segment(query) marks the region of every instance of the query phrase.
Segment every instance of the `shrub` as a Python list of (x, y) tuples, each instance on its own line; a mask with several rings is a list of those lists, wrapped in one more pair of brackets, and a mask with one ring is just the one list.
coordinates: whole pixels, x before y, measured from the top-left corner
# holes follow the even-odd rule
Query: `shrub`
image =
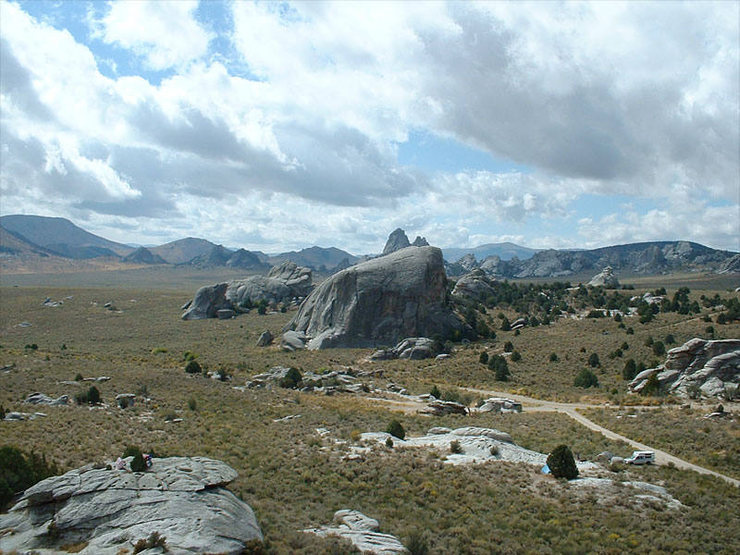
[(662, 341), (658, 341), (653, 343), (652, 347), (653, 353), (656, 356), (661, 356), (666, 354), (666, 350), (664, 345)]
[(197, 402), (195, 398), (194, 397), (190, 397), (188, 401), (188, 406), (189, 410), (194, 411), (198, 410), (197, 409)]
[(428, 555), (429, 549), (428, 541), (423, 533), (418, 531), (415, 531), (410, 534), (406, 547), (411, 555)]
[(194, 360), (196, 359), (198, 355), (197, 354), (189, 350), (184, 352), (183, 359), (185, 361), (189, 361)]
[(514, 351), (514, 347), (512, 342), (511, 341), (507, 341), (504, 345), (504, 352), (510, 352)]
[(495, 373), (495, 379), (498, 381), (508, 381), (510, 374), (508, 367), (508, 363), (504, 357), (500, 355), (495, 355), (489, 359), (488, 367)]
[(28, 488), (41, 480), (59, 473), (58, 469), (54, 463), (47, 463), (45, 456), (39, 456), (32, 452), (27, 454), (12, 446), (1, 446), (0, 451), (0, 511), (4, 511), (12, 500), (14, 494)]
[(165, 552), (167, 552), (166, 538), (154, 530), (147, 539), (140, 539), (135, 543), (133, 553), (135, 554), (150, 549), (159, 547)]
[(511, 330), (511, 326), (509, 320), (504, 316), (502, 319), (501, 325), (500, 329), (503, 331), (509, 331)]
[(440, 398), (441, 394), (441, 393), (437, 385), (434, 385), (430, 392), (430, 395), (438, 399)]
[(302, 381), (302, 376), (299, 370), (293, 367), (291, 367), (283, 378), (279, 382), (280, 387), (291, 389), (295, 389)]
[(549, 361), (552, 362), (558, 362), (559, 359), (557, 353), (554, 353), (554, 352), (549, 355)]
[(627, 327), (626, 332), (627, 335), (634, 335), (634, 329), (631, 327)]
[(82, 374), (81, 373), (77, 373), (74, 379), (76, 381), (83, 381), (84, 378)]
[(565, 445), (559, 445), (547, 456), (547, 464), (553, 476), (557, 478), (565, 478), (569, 480), (575, 479), (579, 473), (572, 453), (569, 447)]
[(677, 343), (673, 334), (667, 334), (664, 339), (664, 343), (667, 345), (671, 345)]
[(462, 446), (458, 440), (453, 440), (450, 444), (450, 452), (453, 454), (462, 454), (463, 452)]
[(630, 380), (634, 379), (637, 374), (637, 366), (633, 358), (626, 361), (626, 362), (622, 372), (622, 377), (626, 380)]
[(584, 388), (595, 387), (599, 387), (598, 379), (594, 373), (587, 369), (583, 369), (576, 377), (574, 380), (574, 386)]
[(185, 367), (185, 372), (190, 374), (194, 374), (201, 373), (202, 371), (201, 365), (194, 359), (189, 359)]
[(402, 440), (405, 438), (405, 431), (402, 425), (398, 420), (394, 419), (390, 423), (386, 431), (392, 436)]
[(488, 353), (484, 351), (485, 352), (480, 353), (479, 360), (480, 363), (485, 365), (486, 364), (488, 363), (489, 357)]
[(645, 385), (640, 393), (645, 396), (658, 394), (660, 390), (660, 385), (657, 376), (657, 371), (649, 376)]
[(128, 446), (125, 450), (123, 454), (123, 458), (133, 457), (131, 462), (130, 467), (133, 472), (144, 472), (148, 470), (141, 451), (137, 446)]
[(91, 386), (86, 392), (82, 392), (75, 395), (75, 400), (78, 405), (87, 404), (93, 405), (101, 402), (101, 399), (99, 391), (95, 386)]
[(600, 361), (598, 355), (599, 354), (593, 353), (589, 356), (588, 362), (589, 366), (594, 367), (599, 367), (600, 365)]
[(393, 448), (394, 444), (394, 443), (391, 437), (387, 437), (385, 444), (387, 448)]
[(511, 359), (513, 362), (517, 362), (521, 360), (521, 355), (517, 350), (513, 351), (511, 355)]

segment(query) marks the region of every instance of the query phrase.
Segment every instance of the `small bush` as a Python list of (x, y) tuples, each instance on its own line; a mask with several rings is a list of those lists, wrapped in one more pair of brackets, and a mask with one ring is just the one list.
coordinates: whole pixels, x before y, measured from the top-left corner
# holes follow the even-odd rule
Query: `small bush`
[(197, 354), (189, 350), (184, 352), (183, 359), (185, 361), (191, 361), (196, 359), (198, 355)]
[(458, 440), (453, 440), (450, 444), (450, 452), (453, 454), (462, 454), (463, 452), (462, 446)]
[(664, 343), (667, 345), (671, 345), (677, 343), (673, 334), (667, 334), (664, 339)]
[(434, 385), (429, 394), (437, 399), (438, 399), (441, 397), (441, 393), (437, 385)]
[(123, 458), (133, 457), (131, 462), (130, 467), (133, 472), (145, 472), (147, 469), (141, 450), (135, 446), (129, 446), (124, 450)]
[(510, 352), (514, 351), (514, 347), (512, 342), (511, 341), (507, 341), (504, 345), (504, 352)]
[(293, 367), (291, 367), (283, 378), (279, 382), (280, 387), (291, 389), (295, 389), (302, 381), (302, 376), (299, 370)]
[(666, 354), (666, 350), (663, 342), (659, 341), (653, 343), (652, 347), (653, 353), (656, 356), (662, 356)]
[(197, 409), (197, 402), (195, 398), (194, 397), (190, 397), (188, 401), (188, 406), (189, 410), (194, 411), (198, 410)]
[(479, 361), (480, 363), (485, 365), (486, 364), (488, 363), (489, 357), (488, 353), (485, 351), (481, 353), (480, 352)]
[(513, 362), (517, 362), (521, 360), (521, 355), (518, 351), (514, 350), (511, 355), (511, 359)]
[(402, 425), (399, 421), (394, 419), (390, 423), (386, 431), (392, 436), (402, 440), (405, 438), (405, 431)]
[(147, 539), (141, 539), (136, 542), (133, 553), (135, 554), (150, 549), (158, 547), (162, 548), (166, 553), (167, 551), (166, 538), (158, 533), (159, 532), (153, 531)]
[(422, 532), (415, 531), (410, 534), (406, 547), (411, 555), (427, 555), (430, 553), (428, 541), (426, 537)]
[(167, 353), (168, 351), (168, 349), (163, 347), (157, 347), (151, 350), (153, 354), (158, 354)]
[(74, 379), (76, 381), (83, 381), (84, 378), (82, 374), (81, 373), (77, 373)]
[(4, 511), (12, 500), (15, 493), (25, 490), (41, 480), (59, 473), (58, 469), (54, 463), (47, 463), (45, 456), (39, 456), (32, 452), (26, 454), (13, 446), (1, 446), (0, 451), (0, 512)]
[(495, 375), (495, 379), (498, 381), (508, 381), (510, 374), (508, 367), (508, 363), (504, 357), (500, 355), (495, 355), (489, 359), (488, 368), (493, 371)]
[(553, 476), (557, 478), (565, 478), (569, 480), (575, 479), (579, 474), (573, 455), (569, 447), (565, 445), (559, 445), (547, 456), (547, 464)]
[(626, 362), (622, 372), (622, 377), (626, 380), (630, 380), (634, 379), (637, 374), (637, 366), (634, 359), (628, 359)]
[(559, 359), (557, 353), (554, 353), (554, 352), (549, 355), (549, 361), (552, 362), (558, 362)]
[(600, 365), (600, 361), (598, 355), (599, 354), (593, 353), (588, 357), (588, 362), (589, 366), (594, 367), (599, 367)]
[(93, 405), (100, 403), (101, 399), (99, 391), (95, 386), (91, 386), (86, 392), (82, 392), (75, 395), (75, 400), (78, 405), (88, 404)]
[(191, 374), (197, 374), (202, 372), (202, 368), (200, 364), (194, 359), (190, 359), (187, 363), (185, 367), (185, 372)]
[(576, 377), (574, 380), (574, 386), (584, 388), (597, 387), (599, 386), (598, 379), (595, 374), (591, 371), (587, 369), (583, 369)]

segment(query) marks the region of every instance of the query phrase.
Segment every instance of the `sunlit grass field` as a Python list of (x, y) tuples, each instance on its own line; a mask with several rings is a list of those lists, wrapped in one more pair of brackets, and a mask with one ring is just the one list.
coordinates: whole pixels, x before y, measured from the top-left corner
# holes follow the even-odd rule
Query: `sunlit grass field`
[[(657, 341), (672, 333), (678, 345), (693, 336), (703, 336), (707, 323), (696, 317), (662, 313), (646, 326), (627, 319), (635, 334), (629, 335), (612, 320), (564, 320), (515, 333), (497, 331), (497, 340), (456, 346), (450, 360), (365, 362), (368, 350), (343, 349), (285, 354), (275, 346), (260, 349), (254, 345), (262, 330), (277, 336), (292, 314), (248, 314), (232, 320), (181, 321), (180, 308), (201, 284), (161, 283), (145, 288), (124, 279), (107, 287), (0, 287), (0, 366), (13, 365), (0, 373), (0, 404), (7, 410), (44, 412), (48, 416), (29, 421), (0, 423), (0, 442), (49, 456), (65, 469), (117, 457), (131, 443), (161, 455), (202, 455), (224, 460), (240, 473), (231, 488), (254, 508), (264, 532), (268, 553), (346, 552), (348, 546), (302, 534), (299, 530), (329, 522), (335, 510), (351, 507), (380, 520), (382, 529), (406, 541), (413, 535), (422, 535), (432, 553), (635, 551), (733, 552), (740, 541), (739, 490), (717, 479), (670, 468), (644, 468), (612, 474), (617, 480), (642, 479), (663, 485), (687, 507), (675, 512), (656, 506), (607, 505), (541, 473), (534, 467), (503, 462), (455, 468), (442, 463), (439, 456), (423, 450), (379, 449), (356, 461), (343, 459), (358, 432), (385, 430), (392, 418), (399, 419), (410, 435), (422, 434), (434, 426), (487, 426), (509, 432), (517, 444), (545, 453), (564, 442), (584, 459), (606, 450), (625, 456), (631, 449), (582, 427), (564, 415), (553, 413), (429, 417), (391, 412), (388, 407), (348, 393), (329, 396), (283, 389), (235, 390), (252, 376), (278, 364), (313, 371), (343, 367), (383, 370), (383, 377), (361, 378), (379, 389), (394, 381), (415, 393), (426, 393), (435, 384), (444, 392), (463, 387), (510, 390), (545, 399), (608, 401), (615, 405), (630, 401), (621, 371), (627, 357), (647, 363), (660, 360), (645, 343), (649, 335)], [(694, 415), (672, 408), (649, 413), (640, 423), (644, 439), (680, 456), (692, 457), (670, 447), (676, 439), (667, 432), (677, 429), (694, 437), (695, 450), (711, 452), (725, 440), (736, 455), (738, 440), (736, 424), (706, 434)], [(36, 407), (21, 403), (31, 392), (73, 396), (93, 383), (67, 384), (80, 374), (86, 378), (109, 376), (110, 380), (96, 383), (108, 408)], [(510, 340), (523, 359), (510, 363), (511, 382), (497, 382), (488, 368), (478, 362), (480, 352), (499, 353)], [(597, 353), (602, 365), (594, 369), (601, 387), (586, 390), (573, 386), (573, 379), (592, 353)], [(184, 352), (192, 351), (207, 370), (224, 370), (233, 377), (226, 382), (184, 373)], [(609, 412), (588, 415), (627, 436), (637, 432)], [(117, 393), (138, 393), (135, 408), (120, 410), (113, 401)], [(713, 325), (716, 337), (740, 337), (740, 325)], [(737, 475), (730, 463), (720, 462), (711, 467)], [(608, 358), (625, 341), (629, 346), (621, 358)], [(64, 303), (56, 308), (41, 305), (47, 297)], [(290, 414), (301, 416), (281, 423), (274, 421)]]

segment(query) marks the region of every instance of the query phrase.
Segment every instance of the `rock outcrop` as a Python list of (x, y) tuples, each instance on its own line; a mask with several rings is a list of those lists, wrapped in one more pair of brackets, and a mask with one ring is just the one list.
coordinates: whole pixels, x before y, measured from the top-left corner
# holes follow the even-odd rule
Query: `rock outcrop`
[(665, 363), (657, 368), (647, 369), (636, 376), (629, 386), (633, 392), (642, 392), (650, 381), (655, 382), (661, 391), (674, 393), (682, 397), (717, 397), (728, 398), (736, 391), (740, 382), (740, 339), (708, 340), (693, 338), (683, 345), (669, 351)]
[(219, 310), (229, 309), (237, 312), (243, 312), (246, 308), (265, 300), (269, 305), (306, 296), (312, 287), (312, 274), (311, 269), (300, 267), (289, 260), (279, 266), (272, 268), (267, 276), (253, 276), (243, 279), (202, 287), (197, 291), (193, 300), (181, 318), (188, 320), (211, 318), (217, 317)]
[(382, 253), (383, 255), (387, 255), (410, 246), (412, 246), (404, 230), (400, 228), (396, 228), (389, 236)]
[(488, 277), (482, 269), (474, 269), (473, 271), (459, 278), (452, 292), (453, 296), (478, 302), (482, 302), (495, 293), (494, 288), (495, 280)]
[(369, 358), (374, 361), (381, 360), (405, 359), (418, 360), (434, 357), (437, 354), (433, 339), (423, 338), (407, 338), (398, 343), (393, 349), (381, 349), (373, 353)]
[(237, 474), (232, 468), (219, 461), (198, 457), (174, 457), (153, 460), (153, 466), (146, 472), (100, 468), (90, 465), (42, 481), (28, 489), (7, 515), (0, 515), (0, 552), (43, 550), (60, 551), (62, 545), (87, 544), (80, 553), (94, 555), (111, 555), (125, 551), (130, 552), (138, 540), (145, 540), (154, 532), (165, 538), (169, 553), (240, 553), (250, 541), (262, 541), (262, 534), (252, 509), (223, 486), (236, 478)]
[(428, 242), (425, 237), (417, 236), (413, 242), (412, 241), (411, 246), (421, 247), (424, 246), (430, 246)]
[(589, 281), (588, 285), (595, 287), (599, 286), (611, 289), (617, 289), (620, 285), (616, 276), (614, 275), (612, 267), (606, 266), (600, 273), (596, 275)]
[(367, 516), (357, 511), (345, 509), (337, 511), (334, 515), (334, 522), (329, 525), (325, 525), (318, 528), (307, 529), (303, 532), (315, 534), (321, 537), (335, 536), (349, 540), (360, 552), (384, 555), (388, 555), (408, 552), (396, 537), (389, 534), (381, 533), (378, 521)]
[(410, 247), (348, 268), (327, 279), (308, 296), (287, 328), (303, 333), (312, 339), (307, 343), (310, 349), (333, 347), (371, 347), (381, 344), (395, 344), (403, 337), (448, 337), (454, 332), (463, 333), (465, 327), (446, 303), (446, 278), (441, 251), (434, 247)]

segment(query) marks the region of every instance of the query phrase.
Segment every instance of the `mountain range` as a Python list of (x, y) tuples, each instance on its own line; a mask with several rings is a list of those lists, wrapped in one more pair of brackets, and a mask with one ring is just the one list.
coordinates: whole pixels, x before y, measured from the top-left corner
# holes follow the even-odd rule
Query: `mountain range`
[[(45, 261), (106, 260), (142, 265), (156, 264), (185, 265), (198, 268), (229, 267), (262, 273), (287, 260), (327, 275), (369, 257), (359, 257), (335, 247), (314, 247), (269, 256), (261, 251), (233, 250), (200, 238), (189, 237), (153, 247), (135, 247), (112, 241), (88, 232), (66, 219), (24, 215), (0, 216), (0, 258), (6, 265), (13, 260), (35, 260), (38, 264)], [(455, 277), (478, 267), (492, 276), (506, 278), (558, 278), (585, 272), (598, 272), (607, 265), (618, 271), (641, 274), (656, 274), (681, 271), (740, 272), (740, 254), (719, 250), (688, 241), (656, 241), (613, 246), (589, 250), (537, 250), (510, 243), (491, 243), (472, 248), (453, 248), (443, 249), (448, 275)]]

